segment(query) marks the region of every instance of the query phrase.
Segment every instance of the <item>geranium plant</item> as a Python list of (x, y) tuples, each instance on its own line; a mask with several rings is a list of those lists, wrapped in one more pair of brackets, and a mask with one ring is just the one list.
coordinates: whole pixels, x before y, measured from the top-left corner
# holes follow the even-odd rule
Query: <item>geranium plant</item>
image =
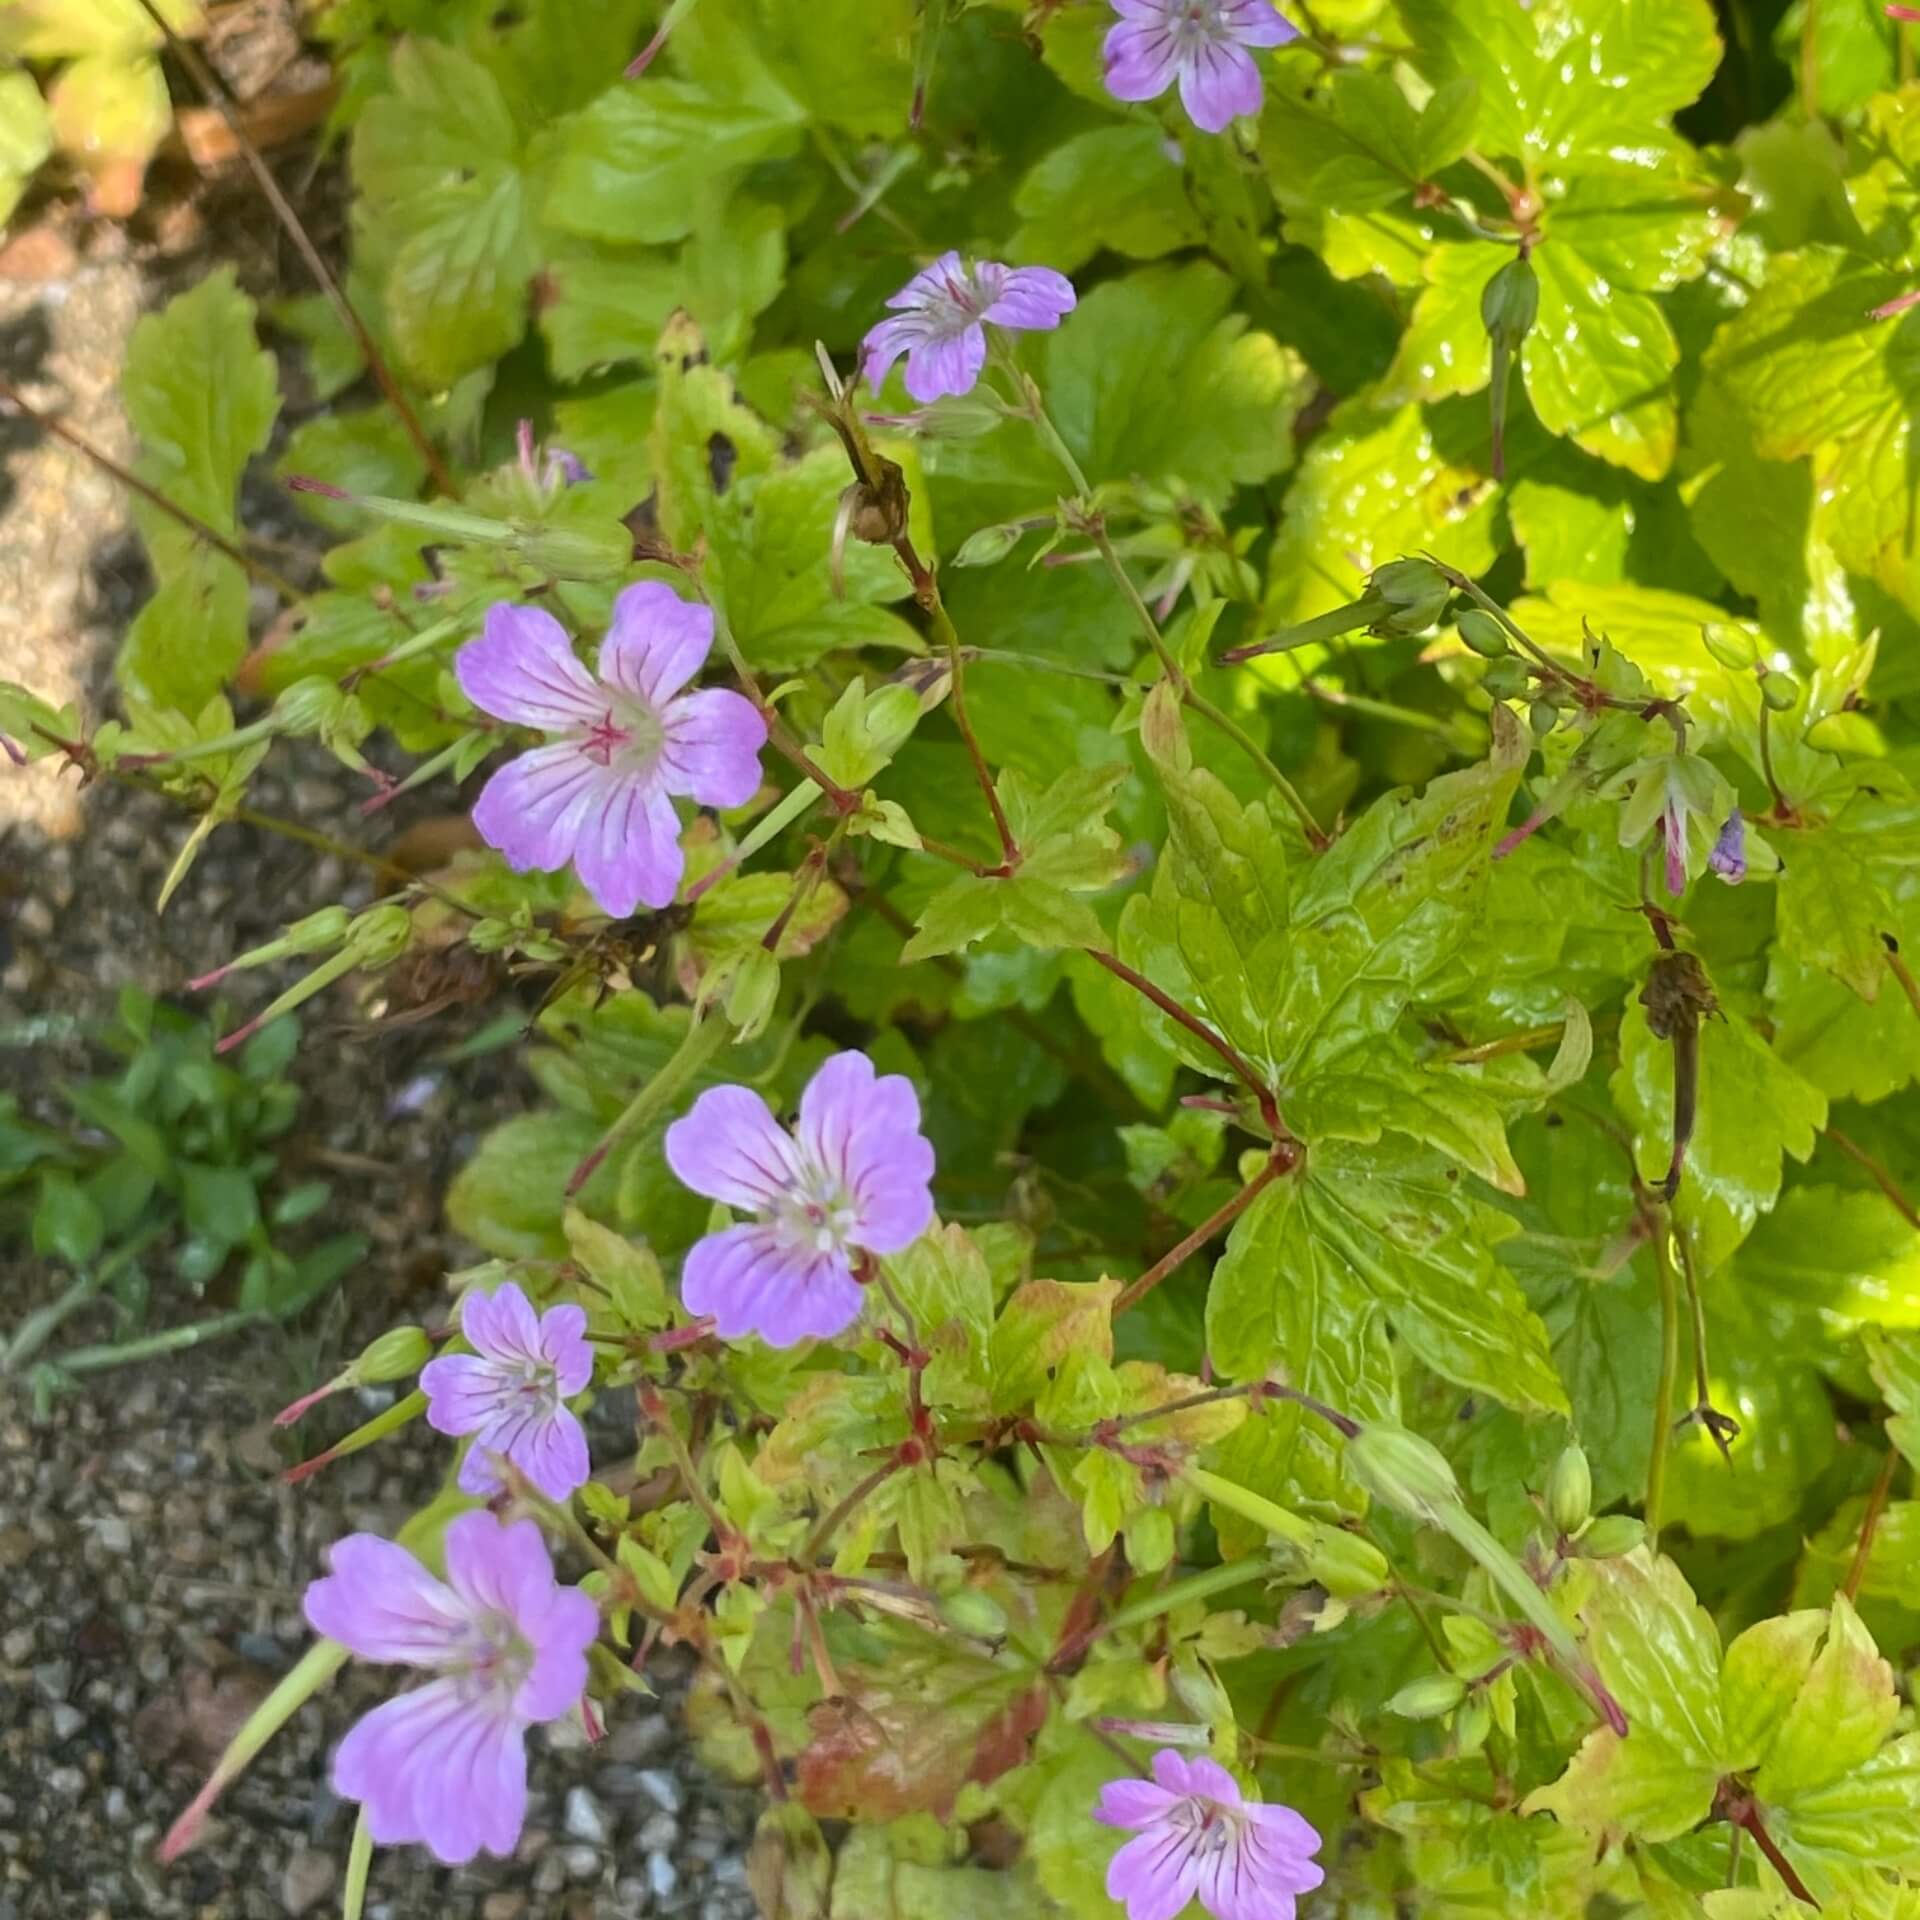
[(349, 1656), (425, 1670), (339, 1748), (333, 1785), (361, 1805), (348, 1912), (375, 1844), (512, 1850), (530, 1726), (576, 1713), (594, 1735), (669, 1644), (697, 1660), (696, 1732), (713, 1764), (764, 1783), (753, 1883), (768, 1915), (1590, 1914), (1887, 1916), (1920, 1912), (1920, 1753), (1900, 1664), (1920, 1635), (1920, 1509), (1908, 1494), (1920, 1383), (1920, 1012), (1913, 387), (1920, 111), (1904, 9), (1669, 0), (716, 0), (407, 11), (333, 7), (356, 218), (342, 296), (281, 306), (328, 407), (291, 427), (275, 463), (334, 543), (256, 648), (234, 488), (281, 406), (250, 301), (217, 275), (144, 322), (127, 371), (158, 587), (120, 656), (121, 719), (0, 700), (10, 750), (177, 793), (189, 859), (285, 735), (316, 736), (367, 779), (369, 810), (427, 785), (471, 808), (480, 845), (261, 954), (284, 1008), (321, 993), (403, 1002), (426, 954), (521, 997), (540, 1103), (487, 1136), (446, 1202), (483, 1261), (455, 1275), (415, 1392), (297, 1469), (302, 1476), (421, 1417), (448, 1438), (446, 1491), (396, 1543), (346, 1540), (307, 1596), (316, 1648), (250, 1724), (162, 1850), (188, 1847), (223, 1785)]

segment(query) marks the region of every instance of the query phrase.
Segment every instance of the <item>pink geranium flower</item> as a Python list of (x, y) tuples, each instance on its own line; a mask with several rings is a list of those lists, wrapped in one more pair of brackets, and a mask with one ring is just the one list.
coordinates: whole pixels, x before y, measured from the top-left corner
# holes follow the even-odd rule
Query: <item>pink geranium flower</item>
[(1264, 93), (1258, 67), (1247, 49), (1280, 46), (1298, 37), (1298, 30), (1276, 12), (1270, 0), (1112, 0), (1120, 19), (1104, 42), (1105, 82), (1116, 98), (1131, 102), (1154, 99), (1176, 83), (1188, 117), (1205, 132), (1221, 133), (1235, 118), (1259, 113)]
[(899, 1075), (877, 1076), (865, 1054), (845, 1051), (826, 1060), (804, 1091), (792, 1135), (781, 1128), (760, 1096), (739, 1085), (708, 1089), (665, 1134), (665, 1156), (674, 1174), (692, 1190), (757, 1218), (701, 1240), (685, 1259), (680, 1289), (691, 1314), (712, 1315), (723, 1338), (755, 1332), (775, 1348), (840, 1334), (859, 1315), (863, 1291), (853, 1275), (852, 1255), (897, 1253), (918, 1238), (932, 1219), (933, 1149), (919, 1131), (919, 1105), (911, 1083)]
[(475, 1436), (459, 1469), (458, 1484), (466, 1492), (488, 1496), (503, 1487), (493, 1456), (504, 1456), (551, 1500), (565, 1500), (589, 1477), (590, 1461), (583, 1427), (564, 1402), (589, 1384), (593, 1368), (592, 1349), (585, 1336), (586, 1312), (577, 1304), (561, 1304), (536, 1317), (522, 1288), (509, 1282), (489, 1296), (469, 1291), (461, 1303), (461, 1330), (475, 1352), (443, 1355), (422, 1368), (419, 1384), (428, 1397), (428, 1423), (446, 1436)]
[(1319, 1833), (1295, 1811), (1279, 1803), (1248, 1802), (1230, 1773), (1208, 1757), (1184, 1758), (1175, 1750), (1163, 1749), (1153, 1757), (1154, 1781), (1114, 1780), (1101, 1789), (1095, 1819), (1137, 1834), (1112, 1857), (1106, 1880), (1108, 1896), (1125, 1904), (1129, 1920), (1173, 1920), (1195, 1897), (1215, 1920), (1294, 1920), (1297, 1896), (1320, 1885), (1325, 1875), (1311, 1858), (1321, 1845)]
[(351, 1535), (329, 1549), (330, 1574), (309, 1585), (303, 1606), (310, 1625), (365, 1660), (417, 1666), (436, 1677), (372, 1710), (351, 1728), (333, 1758), (332, 1783), (341, 1796), (364, 1804), (372, 1837), (379, 1844), (423, 1843), (445, 1864), (465, 1863), (482, 1849), (503, 1857), (513, 1853), (526, 1810), (525, 1728), (566, 1714), (582, 1696), (587, 1676), (586, 1650), (598, 1632), (599, 1612), (587, 1594), (557, 1586), (546, 1547), (533, 1521), (505, 1525), (485, 1511), (455, 1517), (445, 1532), (445, 1582), (399, 1545), (369, 1534)]
[(713, 612), (654, 581), (624, 589), (614, 604), (612, 624), (599, 652), (597, 677), (580, 664), (560, 623), (542, 610), (502, 603), (489, 608), (482, 637), (459, 650), (453, 666), (462, 688), (475, 707), (496, 718), (553, 735), (552, 743), (523, 754), (491, 776), (473, 811), (474, 825), (515, 871), (559, 871), (571, 862), (599, 907), (616, 919), (672, 902), (684, 868), (674, 796), (717, 807), (741, 806), (758, 789), (766, 725), (750, 701), (729, 690), (682, 691), (706, 661), (714, 636)]
[(985, 364), (985, 324), (1012, 330), (1052, 330), (1077, 303), (1072, 285), (1063, 275), (1044, 267), (1013, 268), (994, 262), (965, 263), (958, 252), (949, 251), (885, 303), (896, 315), (875, 325), (863, 342), (863, 365), (868, 384), (877, 390), (898, 357), (906, 355), (904, 382), (910, 395), (922, 404), (972, 390)]

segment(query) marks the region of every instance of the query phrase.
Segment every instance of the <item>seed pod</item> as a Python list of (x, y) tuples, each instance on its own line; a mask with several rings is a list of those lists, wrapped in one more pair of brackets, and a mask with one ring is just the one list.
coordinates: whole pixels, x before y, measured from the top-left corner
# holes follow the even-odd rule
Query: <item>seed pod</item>
[(1703, 624), (1701, 631), (1703, 644), (1718, 663), (1732, 671), (1751, 671), (1758, 663), (1758, 650), (1753, 636), (1747, 630), (1729, 624), (1710, 622)]
[(366, 910), (355, 918), (350, 929), (347, 944), (358, 966), (375, 969), (389, 964), (406, 950), (412, 936), (412, 920), (406, 909), (395, 903), (387, 903)]
[(1509, 652), (1508, 636), (1498, 620), (1482, 609), (1474, 608), (1459, 613), (1455, 624), (1462, 641), (1474, 652), (1490, 659), (1498, 658)]
[(1304, 1562), (1308, 1576), (1337, 1598), (1356, 1599), (1379, 1591), (1388, 1585), (1392, 1574), (1384, 1556), (1369, 1542), (1338, 1527), (1321, 1528)]
[(1491, 470), (1495, 480), (1504, 480), (1505, 431), (1509, 389), (1514, 361), (1537, 315), (1539, 295), (1538, 279), (1527, 258), (1521, 254), (1501, 268), (1489, 281), (1482, 294), (1481, 311), (1490, 346), (1489, 396), (1491, 440)]
[(954, 556), (952, 564), (957, 567), (991, 566), (1007, 556), (1019, 542), (1023, 528), (1013, 524), (995, 524), (980, 528), (968, 536)]
[(1529, 727), (1536, 737), (1543, 739), (1554, 731), (1559, 719), (1559, 710), (1549, 701), (1537, 699), (1529, 707)]
[(1559, 1456), (1550, 1474), (1546, 1498), (1549, 1517), (1562, 1536), (1576, 1535), (1591, 1517), (1592, 1477), (1587, 1456), (1578, 1444), (1570, 1444)]
[(1454, 1720), (1454, 1747), (1457, 1754), (1464, 1756), (1475, 1754), (1483, 1747), (1491, 1729), (1492, 1719), (1491, 1706), (1483, 1691), (1476, 1690), (1459, 1707)]
[(1412, 557), (1390, 561), (1375, 569), (1367, 583), (1367, 595), (1384, 603), (1384, 610), (1370, 623), (1369, 632), (1392, 637), (1415, 637), (1428, 631), (1439, 620), (1452, 594), (1451, 585), (1431, 562)]
[(1433, 1673), (1414, 1680), (1399, 1690), (1387, 1703), (1387, 1710), (1399, 1716), (1416, 1720), (1433, 1719), (1450, 1712), (1464, 1700), (1466, 1693), (1466, 1683), (1454, 1674)]
[(272, 718), (275, 731), (295, 735), (317, 732), (331, 723), (345, 705), (348, 697), (333, 681), (310, 675), (287, 686), (273, 703)]

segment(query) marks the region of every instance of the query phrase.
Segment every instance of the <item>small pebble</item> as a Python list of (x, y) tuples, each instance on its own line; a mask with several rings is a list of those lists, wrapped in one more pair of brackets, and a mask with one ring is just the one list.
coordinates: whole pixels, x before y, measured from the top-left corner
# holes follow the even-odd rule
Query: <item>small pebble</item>
[(487, 1894), (480, 1907), (481, 1920), (520, 1920), (528, 1905), (528, 1897), (523, 1891), (502, 1889)]
[(656, 1851), (648, 1855), (646, 1863), (648, 1881), (656, 1899), (662, 1901), (670, 1899), (678, 1887), (678, 1873), (672, 1862), (665, 1853)]
[(669, 1813), (677, 1813), (683, 1805), (683, 1795), (679, 1782), (671, 1772), (658, 1768), (641, 1770), (638, 1776), (639, 1782), (656, 1802)]
[(637, 1839), (640, 1850), (650, 1852), (671, 1848), (678, 1837), (678, 1823), (673, 1815), (662, 1811), (657, 1811), (649, 1816), (639, 1829)]
[(63, 1700), (52, 1708), (51, 1718), (54, 1737), (57, 1742), (63, 1742), (73, 1737), (85, 1723), (84, 1713)]
[(565, 1801), (564, 1822), (565, 1831), (574, 1839), (596, 1846), (604, 1846), (610, 1836), (605, 1813), (591, 1792), (583, 1786), (575, 1785), (568, 1790)]
[(37, 1664), (32, 1671), (34, 1685), (41, 1695), (50, 1702), (64, 1700), (72, 1684), (72, 1667), (70, 1662), (62, 1660)]
[(594, 1846), (574, 1845), (564, 1849), (561, 1855), (568, 1877), (577, 1881), (584, 1881), (596, 1877), (600, 1871), (602, 1855)]
[(87, 1784), (84, 1772), (79, 1767), (63, 1766), (49, 1771), (45, 1778), (51, 1791), (62, 1796), (76, 1797), (84, 1792)]
[(282, 1876), (281, 1897), (284, 1910), (289, 1916), (299, 1916), (316, 1907), (330, 1892), (337, 1876), (336, 1862), (331, 1855), (312, 1848), (303, 1847), (296, 1850), (289, 1859)]

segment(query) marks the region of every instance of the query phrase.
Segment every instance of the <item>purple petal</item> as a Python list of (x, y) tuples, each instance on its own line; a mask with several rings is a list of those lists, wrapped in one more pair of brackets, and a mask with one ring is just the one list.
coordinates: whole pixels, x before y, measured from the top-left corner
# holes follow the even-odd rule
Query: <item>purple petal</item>
[(950, 299), (952, 285), (966, 281), (965, 268), (958, 250), (949, 250), (911, 278), (901, 290), (884, 303), (889, 310), (898, 311), (918, 309), (932, 303), (943, 303)]
[(926, 335), (925, 324), (918, 317), (898, 317), (879, 322), (866, 335), (862, 346), (863, 372), (869, 386), (878, 392), (895, 362)]
[(640, 698), (657, 711), (698, 673), (712, 648), (715, 618), (709, 606), (684, 599), (663, 582), (649, 581), (625, 588), (614, 602), (610, 628), (599, 655), (600, 678)]
[(1157, 1783), (1169, 1793), (1178, 1796), (1185, 1796), (1197, 1790), (1190, 1780), (1188, 1766), (1184, 1756), (1177, 1749), (1163, 1748), (1154, 1753), (1151, 1762), (1151, 1769)]
[(460, 1330), (479, 1355), (519, 1364), (537, 1364), (540, 1358), (539, 1322), (526, 1295), (517, 1283), (507, 1281), (488, 1295), (470, 1289), (461, 1299)]
[(572, 744), (564, 742), (535, 749), (502, 766), (490, 777), (471, 813), (476, 828), (487, 843), (503, 854), (513, 871), (558, 871), (569, 863), (581, 823), (589, 811), (604, 804), (604, 794), (623, 777), (597, 764)]
[[(1241, 1837), (1241, 1849), (1251, 1876), (1262, 1885), (1277, 1892), (1295, 1895), (1307, 1892), (1323, 1883), (1325, 1874), (1305, 1851), (1275, 1842), (1270, 1832), (1257, 1824), (1246, 1828)], [(1318, 1846), (1318, 1837), (1315, 1833), (1313, 1845)]]
[(559, 1391), (566, 1397), (584, 1390), (591, 1380), (593, 1368), (593, 1348), (586, 1336), (587, 1315), (584, 1308), (575, 1303), (563, 1303), (547, 1310), (540, 1318), (538, 1329), (539, 1349), (546, 1362), (553, 1367)]
[(933, 1217), (929, 1184), (935, 1167), (932, 1148), (919, 1131), (920, 1111), (913, 1085), (899, 1074), (877, 1077), (865, 1054), (847, 1051), (824, 1062), (802, 1095), (794, 1136), (804, 1156), (830, 1174), (854, 1202), (858, 1215), (851, 1238), (869, 1251), (884, 1254), (899, 1251), (921, 1235)]
[(976, 384), (985, 362), (986, 342), (983, 328), (978, 323), (966, 326), (956, 337), (923, 340), (909, 349), (904, 380), (909, 395), (924, 405), (945, 396), (965, 394)]
[(1281, 1802), (1245, 1802), (1242, 1813), (1261, 1830), (1263, 1836), (1279, 1849), (1305, 1856), (1315, 1854), (1323, 1843), (1319, 1832), (1295, 1810)]
[(1221, 25), (1226, 32), (1243, 46), (1270, 47), (1288, 44), (1300, 37), (1300, 30), (1275, 10), (1270, 0), (1226, 0), (1221, 10)]
[(679, 818), (661, 786), (658, 766), (644, 774), (616, 773), (603, 806), (582, 819), (572, 855), (580, 879), (603, 912), (616, 919), (628, 918), (642, 904), (658, 910), (672, 902), (684, 870)]
[(1730, 812), (1717, 837), (1709, 856), (1709, 864), (1713, 872), (1731, 885), (1741, 884), (1747, 873), (1744, 822), (1741, 810), (1737, 804)]
[(1198, 1879), (1192, 1848), (1185, 1836), (1167, 1824), (1158, 1824), (1122, 1846), (1109, 1862), (1105, 1884), (1109, 1897), (1126, 1905), (1128, 1920), (1174, 1920), (1192, 1897)]
[(725, 808), (742, 805), (758, 791), (762, 781), (760, 752), (767, 739), (767, 724), (751, 702), (736, 692), (718, 689), (694, 692), (670, 703), (663, 716), (665, 739), (661, 768), (667, 792), (687, 795), (702, 805)]
[(474, 706), (497, 719), (554, 732), (591, 723), (604, 712), (606, 703), (597, 683), (575, 656), (567, 634), (554, 617), (539, 609), (497, 602), (487, 610), (482, 637), (462, 647), (455, 656), (454, 671), (461, 687)]
[(1195, 1756), (1187, 1762), (1188, 1792), (1205, 1796), (1231, 1808), (1239, 1808), (1244, 1800), (1241, 1788), (1230, 1773), (1214, 1760), (1204, 1754)]
[(1075, 308), (1077, 295), (1066, 276), (1045, 267), (1029, 267), (997, 270), (1003, 276), (996, 296), (981, 317), (987, 322), (1009, 328), (1046, 331), (1057, 327), (1061, 319)]
[(808, 1337), (831, 1338), (844, 1331), (861, 1313), (862, 1290), (839, 1255), (798, 1252), (766, 1226), (737, 1226), (699, 1241), (685, 1258), (681, 1283), (682, 1300), (693, 1315), (714, 1315), (720, 1335), (729, 1339), (756, 1332), (771, 1347), (786, 1348)]
[(528, 1722), (546, 1722), (569, 1712), (585, 1690), (588, 1668), (586, 1650), (598, 1636), (601, 1615), (591, 1598), (575, 1588), (557, 1588), (539, 1620), (525, 1624), (535, 1646), (535, 1660), (514, 1699), (514, 1713)]
[(497, 1416), (510, 1388), (508, 1377), (496, 1361), (471, 1355), (448, 1354), (433, 1359), (422, 1370), (418, 1383), (428, 1397), (427, 1420), (436, 1432), (453, 1437), (476, 1432)]
[(1259, 71), (1249, 54), (1231, 42), (1201, 45), (1182, 66), (1179, 81), (1182, 102), (1195, 124), (1206, 132), (1221, 132), (1237, 117), (1259, 113), (1264, 95)]
[(1122, 101), (1139, 102), (1156, 98), (1172, 84), (1180, 68), (1175, 34), (1163, 15), (1157, 20), (1145, 18), (1124, 19), (1109, 32), (1103, 44), (1104, 78), (1108, 91)]
[(424, 1843), (445, 1864), (463, 1864), (483, 1849), (505, 1857), (514, 1850), (524, 1819), (526, 1792), (523, 1735), (510, 1714), (468, 1697), (461, 1682), (449, 1677), (384, 1703), (354, 1724), (334, 1756), (331, 1781), (341, 1797), (365, 1803), (372, 1837), (379, 1844)]
[(676, 1178), (693, 1191), (740, 1211), (761, 1212), (771, 1209), (799, 1178), (793, 1147), (760, 1096), (741, 1086), (722, 1086), (703, 1091), (686, 1115), (667, 1128), (664, 1138), (665, 1157)]
[(503, 1489), (498, 1460), (502, 1457), (551, 1500), (563, 1501), (584, 1484), (592, 1471), (584, 1431), (575, 1415), (563, 1406), (517, 1394), (502, 1401), (493, 1418), (476, 1431), (456, 1479), (463, 1491), (486, 1497)]
[(303, 1603), (306, 1618), (315, 1631), (348, 1647), (355, 1655), (370, 1661), (430, 1667), (443, 1663), (465, 1638), (469, 1615), (456, 1594), (404, 1548), (374, 1535), (361, 1533), (337, 1541), (328, 1551), (329, 1574), (309, 1583)]
[(1260, 1860), (1243, 1832), (1238, 1838), (1196, 1859), (1196, 1892), (1202, 1907), (1217, 1920), (1294, 1920), (1296, 1906), (1292, 1888), (1274, 1884), (1259, 1872)]
[(471, 1512), (458, 1515), (447, 1527), (443, 1542), (449, 1584), (475, 1614), (503, 1614), (525, 1633), (530, 1620), (541, 1617), (551, 1600), (556, 1585), (550, 1555), (537, 1525), (529, 1518), (506, 1524), (489, 1512)]
[(1164, 1817), (1177, 1797), (1151, 1782), (1135, 1779), (1117, 1779), (1106, 1783), (1102, 1788), (1094, 1812), (1094, 1818), (1104, 1824), (1125, 1829), (1141, 1829)]

